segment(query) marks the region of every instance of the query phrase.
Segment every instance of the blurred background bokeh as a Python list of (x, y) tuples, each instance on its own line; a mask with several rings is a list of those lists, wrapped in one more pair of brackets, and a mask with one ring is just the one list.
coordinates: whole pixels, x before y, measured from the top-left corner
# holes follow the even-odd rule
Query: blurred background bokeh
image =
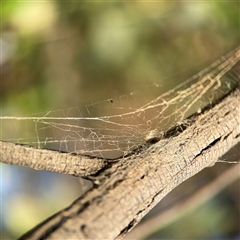
[[(70, 109), (79, 108), (111, 98), (125, 98), (128, 94), (138, 92), (138, 96), (149, 96), (153, 98), (170, 89), (199, 71), (220, 57), (238, 46), (240, 38), (240, 2), (202, 1), (137, 2), (132, 1), (118, 2), (100, 2), (56, 1), (42, 2), (2, 1), (1, 6), (1, 100), (1, 116), (18, 116), (58, 110), (66, 112)], [(20, 167), (1, 164), (1, 209), (2, 239), (15, 239), (55, 212), (67, 206), (83, 192), (87, 189), (85, 181), (77, 178), (46, 172), (40, 172)], [(180, 221), (179, 225), (170, 226), (153, 237), (160, 239), (232, 239), (236, 236), (239, 223), (239, 183), (235, 183), (215, 199), (187, 219)], [(208, 179), (221, 173), (229, 165), (220, 163), (220, 168), (215, 167), (202, 172), (201, 180), (189, 183), (185, 188), (196, 189), (204, 183), (203, 179)], [(97, 115), (106, 115), (105, 109), (99, 103), (95, 109)], [(128, 104), (140, 103), (142, 99), (133, 98)], [(239, 147), (233, 151), (232, 156), (239, 157)], [(178, 197), (181, 190), (176, 193)], [(171, 199), (176, 198), (171, 194)]]

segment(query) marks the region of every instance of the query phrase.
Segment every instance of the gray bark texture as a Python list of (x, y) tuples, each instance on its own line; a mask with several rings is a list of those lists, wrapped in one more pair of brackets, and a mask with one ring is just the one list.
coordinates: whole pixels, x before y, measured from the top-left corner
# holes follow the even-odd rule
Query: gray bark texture
[[(94, 160), (95, 164), (94, 171), (90, 166), (87, 173), (79, 171), (79, 167), (87, 170), (89, 162), (80, 163), (85, 158), (62, 153), (54, 155), (52, 151), (34, 149), (2, 142), (0, 146), (0, 159), (4, 162), (16, 164), (17, 159), (24, 162), (27, 152), (36, 160), (35, 165), (28, 166), (37, 169), (42, 169), (40, 161), (54, 161), (58, 159), (64, 167), (57, 172), (63, 172), (77, 176), (91, 175), (87, 178), (92, 180), (94, 184), (93, 188), (88, 191), (65, 209), (57, 213), (24, 235), (19, 239), (121, 239), (164, 197), (177, 186), (203, 169), (214, 165), (218, 159), (240, 141), (240, 89), (236, 88), (228, 95), (201, 113), (188, 118), (183, 125), (170, 130), (163, 139), (154, 144), (147, 144), (138, 149), (133, 153), (112, 162), (98, 161)], [(47, 170), (55, 171), (55, 167)]]

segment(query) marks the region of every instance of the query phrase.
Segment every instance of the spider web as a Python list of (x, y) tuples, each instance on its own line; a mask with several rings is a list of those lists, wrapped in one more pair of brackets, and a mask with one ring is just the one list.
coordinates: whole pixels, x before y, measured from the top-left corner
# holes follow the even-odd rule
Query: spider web
[[(131, 107), (132, 100), (135, 100), (136, 95), (132, 93), (128, 96), (120, 97), (117, 99), (108, 99), (104, 101), (85, 106), (85, 109), (75, 108), (70, 109), (66, 112), (63, 110), (34, 114), (27, 116), (1, 116), (1, 123), (2, 126), (1, 131), (2, 140), (21, 144), (25, 144), (41, 148), (54, 149), (71, 153), (88, 155), (106, 158), (113, 158), (130, 153), (133, 150), (139, 147), (161, 139), (167, 131), (174, 126), (182, 124), (186, 118), (196, 112), (201, 112), (203, 108), (229, 91), (239, 83), (240, 70), (239, 72), (240, 48), (239, 47), (223, 57), (196, 75), (144, 105), (140, 107), (136, 108)], [(107, 108), (111, 109), (114, 114), (97, 117), (93, 115), (94, 109), (102, 109)]]

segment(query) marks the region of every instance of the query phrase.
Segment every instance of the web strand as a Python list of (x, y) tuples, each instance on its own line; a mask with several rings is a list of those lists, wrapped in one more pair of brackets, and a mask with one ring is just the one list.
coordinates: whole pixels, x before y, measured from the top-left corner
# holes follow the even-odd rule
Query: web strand
[[(210, 104), (240, 83), (239, 76), (240, 47), (220, 59), (201, 72), (172, 89), (137, 109), (131, 108), (131, 102), (128, 97), (124, 100), (122, 96), (118, 100), (108, 99), (104, 101), (86, 106), (86, 111), (89, 116), (84, 118), (80, 109), (74, 109), (79, 114), (71, 116), (72, 108), (65, 114), (63, 110), (57, 111), (49, 111), (45, 113), (28, 116), (3, 116), (0, 118), (2, 123), (2, 140), (17, 143), (31, 145), (40, 148), (54, 149), (77, 154), (82, 154), (108, 158), (126, 154), (142, 145), (154, 142), (160, 140), (164, 135), (164, 133), (174, 126), (183, 123), (186, 118), (196, 112), (201, 112), (203, 108)], [(110, 108), (123, 110), (124, 102), (127, 102), (128, 108), (125, 113), (98, 117), (91, 116), (91, 108), (101, 108), (102, 104)], [(132, 95), (132, 101), (137, 101), (136, 97)], [(11, 137), (8, 133), (11, 128)], [(24, 128), (24, 132), (19, 130)]]

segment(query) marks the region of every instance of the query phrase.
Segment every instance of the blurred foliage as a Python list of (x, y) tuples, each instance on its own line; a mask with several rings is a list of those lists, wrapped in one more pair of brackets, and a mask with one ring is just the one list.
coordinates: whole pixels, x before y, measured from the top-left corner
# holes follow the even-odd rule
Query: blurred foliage
[[(11, 34), (15, 39), (16, 51), (4, 63), (3, 67), (4, 77), (2, 83), (3, 93), (2, 100), (9, 103), (11, 108), (15, 101), (15, 97), (23, 92), (24, 105), (18, 106), (27, 113), (45, 109), (67, 108), (82, 105), (137, 90), (136, 85), (141, 88), (154, 81), (162, 83), (163, 88), (173, 87), (179, 81), (177, 77), (174, 81), (160, 82), (164, 78), (190, 67), (189, 76), (197, 71), (194, 66), (233, 49), (239, 43), (238, 24), (239, 9), (237, 3), (199, 2), (167, 2), (153, 3), (131, 2), (93, 2), (85, 3), (60, 1), (56, 2), (20, 2), (6, 2), (2, 3), (3, 20), (2, 35)], [(32, 99), (32, 88), (37, 88), (35, 99)], [(28, 101), (34, 101), (32, 105), (27, 104)], [(54, 95), (50, 92), (55, 88)], [(37, 103), (42, 102), (42, 106)]]
[[(154, 97), (176, 85), (222, 55), (235, 48), (239, 43), (239, 2), (204, 1), (192, 2), (171, 1), (159, 2), (104, 2), (52, 1), (46, 2), (2, 1), (1, 6), (1, 41), (2, 45), (1, 72), (1, 107), (2, 115), (15, 115), (30, 114), (49, 110), (62, 109), (66, 110), (75, 106), (79, 106), (140, 90), (146, 96), (150, 85), (156, 82), (161, 88), (151, 88), (151, 96)], [(11, 177), (8, 184), (8, 190), (2, 195), (4, 212), (4, 239), (15, 238), (31, 227), (27, 223), (33, 225), (44, 219), (39, 213), (40, 209), (39, 203), (25, 205), (27, 201), (31, 201), (33, 194), (38, 201), (41, 194), (35, 185), (29, 193), (27, 182), (40, 186), (42, 184), (24, 180), (19, 181), (22, 191), (13, 194), (11, 190), (16, 182), (15, 178)], [(63, 194), (57, 198), (54, 190), (48, 187), (49, 198), (61, 199), (70, 203), (69, 196), (65, 191), (76, 193), (79, 186), (75, 181), (75, 187), (60, 190)], [(11, 219), (17, 218), (26, 219), (26, 225), (22, 221), (21, 226)], [(31, 178), (37, 178), (45, 174), (33, 172)], [(20, 210), (24, 205), (27, 210), (22, 213), (17, 212), (16, 204)], [(15, 167), (11, 176), (16, 176), (16, 171), (22, 171)], [(55, 181), (63, 182), (50, 177), (49, 184)], [(107, 114), (101, 109), (97, 109), (102, 115)], [(212, 208), (211, 215), (218, 213)], [(165, 236), (172, 239), (169, 231)], [(11, 171), (4, 166), (2, 171)], [(35, 214), (26, 215), (36, 209)], [(6, 204), (11, 198), (11, 206)], [(201, 219), (206, 218), (207, 210)], [(48, 201), (44, 206), (51, 205)], [(3, 184), (7, 184), (3, 177)]]

